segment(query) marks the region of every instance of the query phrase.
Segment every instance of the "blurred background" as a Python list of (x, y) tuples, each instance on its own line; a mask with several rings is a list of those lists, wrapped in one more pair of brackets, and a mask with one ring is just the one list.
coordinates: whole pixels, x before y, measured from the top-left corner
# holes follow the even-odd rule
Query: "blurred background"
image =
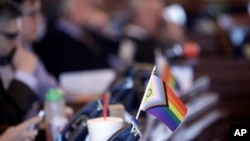
[[(250, 123), (250, 1), (246, 0), (122, 0), (41, 0), (41, 9), (39, 35), (36, 40), (32, 41), (34, 52), (44, 65), (46, 69), (63, 89), (72, 95), (67, 96), (66, 101), (76, 112), (86, 104), (101, 97), (105, 89), (110, 90), (125, 78), (133, 78), (133, 88), (131, 93), (129, 85), (125, 85), (129, 92), (125, 91), (127, 97), (122, 96), (115, 100), (121, 100), (127, 111), (134, 115), (137, 110), (151, 71), (154, 65), (159, 69), (158, 75), (164, 78), (164, 72), (172, 74), (174, 79), (166, 82), (172, 86), (172, 82), (178, 81), (178, 88), (174, 83), (173, 88), (189, 109), (188, 116), (179, 128), (172, 134), (166, 128), (162, 129), (158, 122), (148, 125), (149, 119), (144, 115), (141, 121), (145, 135), (144, 140), (165, 141), (163, 140), (178, 141), (229, 141), (229, 125)], [(89, 76), (97, 76), (95, 80), (86, 80), (90, 85), (81, 80), (79, 72), (84, 72), (83, 80)], [(110, 69), (113, 73), (107, 72), (95, 72), (104, 69)], [(87, 93), (87, 97), (73, 94), (73, 93)], [(100, 91), (96, 90), (98, 86), (104, 85)], [(165, 70), (163, 66), (167, 66), (169, 70)], [(95, 94), (92, 98), (90, 94)], [(172, 76), (168, 75), (166, 79)], [(108, 80), (103, 82), (100, 80)], [(154, 126), (159, 128), (152, 128)]]
[[(152, 3), (148, 5), (146, 1), (135, 1), (121, 0), (117, 1), (111, 0), (97, 0), (101, 13), (94, 15), (99, 20), (101, 24), (96, 23), (99, 22), (94, 20), (94, 29), (90, 26), (96, 33), (96, 29), (102, 28), (104, 30), (97, 30), (97, 32), (114, 41), (123, 42), (127, 35), (124, 37), (126, 27), (130, 24), (137, 24), (147, 29), (155, 40), (154, 45), (160, 48), (171, 66), (176, 67), (183, 70), (190, 66), (192, 70), (192, 84), (187, 85), (197, 84), (199, 88), (193, 91), (191, 95), (182, 97), (186, 103), (191, 103), (193, 109), (200, 107), (204, 107), (194, 112), (183, 126), (184, 129), (177, 132), (168, 140), (186, 140), (209, 141), (221, 141), (228, 140), (229, 134), (229, 125), (239, 123), (249, 123), (250, 115), (250, 72), (250, 40), (249, 36), (250, 22), (250, 2), (247, 0), (194, 0), (190, 1), (184, 0), (158, 0), (159, 5)], [(57, 15), (58, 4), (62, 0), (43, 0), (43, 11), (45, 16), (48, 21), (53, 20)], [(198, 53), (194, 53), (186, 56), (180, 53), (170, 50), (179, 45), (183, 48), (188, 42), (190, 46), (198, 46)], [(135, 61), (140, 62), (152, 63), (152, 54), (145, 52), (149, 59), (142, 58), (138, 57)], [(126, 69), (113, 61), (112, 67), (122, 72)], [(124, 66), (130, 66), (131, 61), (126, 56), (126, 50), (123, 51), (125, 61)], [(115, 48), (115, 56), (119, 56), (119, 47)], [(184, 72), (173, 71), (174, 74), (183, 74)], [(153, 42), (147, 40), (145, 42), (149, 44)], [(143, 50), (140, 50), (142, 55)]]

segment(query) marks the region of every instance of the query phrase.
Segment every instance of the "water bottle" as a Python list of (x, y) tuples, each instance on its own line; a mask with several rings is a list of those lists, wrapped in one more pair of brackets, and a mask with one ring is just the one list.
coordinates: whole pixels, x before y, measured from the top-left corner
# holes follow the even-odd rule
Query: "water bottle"
[(68, 121), (67, 120), (65, 110), (65, 103), (63, 94), (57, 89), (56, 88), (52, 88), (46, 93), (45, 100), (45, 114), (46, 130), (47, 140), (50, 141), (55, 141), (57, 137), (57, 136), (62, 130)]

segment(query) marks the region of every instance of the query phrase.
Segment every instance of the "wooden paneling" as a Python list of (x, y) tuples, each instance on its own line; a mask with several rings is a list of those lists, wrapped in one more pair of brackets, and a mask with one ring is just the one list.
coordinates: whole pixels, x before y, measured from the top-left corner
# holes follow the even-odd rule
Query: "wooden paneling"
[(198, 78), (203, 75), (209, 76), (211, 81), (210, 90), (218, 92), (219, 96), (220, 96), (220, 100), (219, 104), (217, 108), (226, 110), (229, 113), (226, 117), (219, 120), (215, 123), (211, 125), (202, 132), (194, 141), (208, 141), (218, 139), (218, 140), (227, 141), (229, 134), (229, 125), (235, 123), (250, 123), (250, 109), (249, 111), (250, 103), (250, 62), (242, 59), (230, 58), (225, 58), (216, 56), (218, 57), (200, 58), (197, 63), (195, 70), (195, 77)]

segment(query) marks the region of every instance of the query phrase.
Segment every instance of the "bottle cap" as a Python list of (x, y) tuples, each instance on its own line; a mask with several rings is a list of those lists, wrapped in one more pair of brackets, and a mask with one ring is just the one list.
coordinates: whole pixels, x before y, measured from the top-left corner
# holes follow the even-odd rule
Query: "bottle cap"
[(51, 90), (50, 88), (45, 97), (46, 101), (59, 101), (63, 99), (63, 95), (56, 89), (55, 88), (51, 88)]

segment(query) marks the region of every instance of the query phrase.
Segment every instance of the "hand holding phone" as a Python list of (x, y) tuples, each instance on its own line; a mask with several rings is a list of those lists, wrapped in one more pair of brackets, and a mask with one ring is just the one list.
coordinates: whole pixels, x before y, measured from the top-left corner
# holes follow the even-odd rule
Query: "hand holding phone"
[(31, 125), (34, 125), (38, 124), (42, 119), (37, 116), (32, 118), (31, 118), (15, 126), (9, 128), (0, 136), (0, 140), (3, 141), (22, 141), (31, 140), (35, 140), (35, 139), (38, 134), (38, 130), (34, 128), (36, 127), (34, 126), (33, 126), (33, 130), (29, 130), (30, 127), (31, 129)]
[[(38, 117), (41, 117), (39, 118), (43, 119), (45, 115), (45, 113), (42, 109), (40, 112), (39, 110)], [(37, 123), (35, 124), (33, 124), (29, 126), (28, 130), (31, 131), (35, 129), (37, 124), (39, 124)]]

